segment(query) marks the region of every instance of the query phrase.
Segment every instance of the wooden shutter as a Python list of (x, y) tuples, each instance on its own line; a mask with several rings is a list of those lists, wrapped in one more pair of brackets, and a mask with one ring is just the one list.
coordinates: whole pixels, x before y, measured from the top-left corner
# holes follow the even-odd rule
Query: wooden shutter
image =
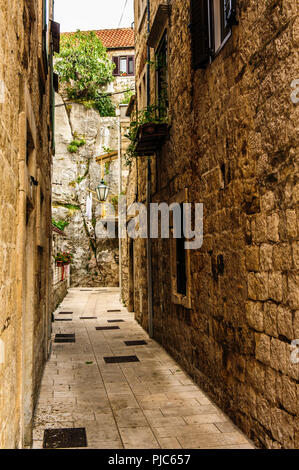
[(51, 30), (53, 45), (53, 51), (59, 53), (60, 51), (60, 24), (54, 21), (51, 21)]
[[(135, 71), (134, 70), (134, 56), (128, 56), (128, 60), (127, 65), (128, 63), (127, 72), (128, 70), (128, 75), (132, 75), (133, 76)], [(130, 72), (130, 67), (132, 70), (132, 72)]]
[(235, 24), (237, 24), (236, 17), (236, 0), (224, 0), (224, 9), (225, 25), (226, 27)]
[(191, 19), (190, 30), (191, 34), (192, 54), (192, 60), (194, 68), (205, 68), (209, 60), (209, 25), (208, 4), (208, 0), (191, 0)]
[(113, 75), (115, 76), (119, 75), (119, 57), (117, 56), (113, 56), (112, 59), (113, 63), (114, 61), (115, 67), (113, 71)]

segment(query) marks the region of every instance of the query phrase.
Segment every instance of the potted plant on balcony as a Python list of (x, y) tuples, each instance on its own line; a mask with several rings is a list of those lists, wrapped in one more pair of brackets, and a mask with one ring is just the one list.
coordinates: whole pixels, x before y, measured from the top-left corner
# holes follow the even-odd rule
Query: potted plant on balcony
[(149, 106), (144, 110), (136, 114), (136, 118), (131, 121), (129, 131), (126, 136), (131, 142), (128, 148), (125, 156), (127, 164), (131, 163), (133, 157), (151, 155), (157, 151), (160, 148), (168, 134), (168, 130), (167, 117), (160, 117), (160, 109), (156, 106)]
[(69, 252), (58, 252), (54, 257), (57, 266), (61, 267), (67, 265), (71, 263), (73, 259), (73, 255)]

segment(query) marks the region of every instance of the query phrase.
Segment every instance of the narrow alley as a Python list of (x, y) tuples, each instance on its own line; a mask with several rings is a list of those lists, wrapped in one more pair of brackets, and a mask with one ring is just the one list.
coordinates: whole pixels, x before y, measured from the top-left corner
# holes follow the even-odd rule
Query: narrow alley
[(240, 449), (251, 458), (260, 458), (260, 450), (299, 450), (299, 129), (299, 1), (295, 0), (24, 0), (0, 2), (0, 449), (32, 450), (34, 455), (54, 455), (58, 449), (97, 449), (102, 463), (105, 455), (146, 454), (173, 457), (190, 454), (190, 467), (203, 449)]
[[(119, 301), (119, 290), (115, 288), (100, 288), (88, 289), (72, 288), (55, 314), (52, 352), (51, 357), (45, 368), (39, 401), (36, 409), (33, 436), (33, 449), (43, 448), (55, 437), (57, 445), (63, 446), (58, 434), (51, 436), (44, 430), (74, 428), (85, 429), (88, 449), (152, 449), (156, 448), (173, 449), (211, 448), (242, 449), (253, 449), (253, 445), (205, 395), (158, 344), (150, 338)], [(64, 342), (67, 335), (75, 335), (75, 343)], [(121, 358), (122, 362), (117, 364), (117, 358)]]

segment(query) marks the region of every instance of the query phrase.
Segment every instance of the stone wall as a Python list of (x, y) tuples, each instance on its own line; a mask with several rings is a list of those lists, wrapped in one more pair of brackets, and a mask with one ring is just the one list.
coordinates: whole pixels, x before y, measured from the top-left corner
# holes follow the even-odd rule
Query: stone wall
[(60, 282), (54, 287), (53, 298), (53, 311), (55, 311), (63, 300), (67, 294), (68, 290), (68, 283), (66, 279), (64, 279), (64, 280)]
[[(153, 240), (153, 256), (154, 336), (204, 389), (259, 446), (270, 448), (299, 448), (299, 366), (291, 362), (291, 340), (299, 338), (298, 247), (298, 106), (291, 101), (291, 81), (299, 77), (298, 43), (299, 38), (298, 6), (296, 2), (271, 0), (237, 2), (238, 26), (234, 26), (231, 37), (212, 63), (204, 70), (193, 71), (191, 64), (189, 1), (174, 0), (168, 26), (169, 102), (170, 136), (159, 154), (152, 158), (153, 188), (152, 201), (167, 202), (187, 187), (189, 202), (204, 202), (204, 240), (202, 248), (190, 252), (191, 309), (172, 302), (170, 240)], [(135, 199), (145, 201), (146, 163), (140, 157), (132, 168), (128, 194), (138, 181)], [(137, 80), (143, 69), (141, 57), (145, 44), (146, 22), (136, 32)], [(134, 262), (146, 264), (145, 240), (135, 241)], [(146, 271), (142, 270), (135, 278), (135, 298), (142, 292), (146, 292)], [(141, 311), (137, 300), (134, 304), (136, 315), (143, 326), (147, 327), (147, 305)], [(155, 95), (155, 75), (151, 71), (151, 103)], [(151, 5), (151, 25), (159, 2), (152, 0)]]
[[(107, 148), (116, 152), (118, 148), (118, 119), (114, 117), (101, 117), (96, 110), (87, 108), (80, 104), (72, 104), (64, 106), (61, 96), (56, 94), (56, 153), (53, 165), (53, 186), (52, 191), (53, 219), (58, 220), (63, 220), (69, 223), (64, 230), (66, 236), (65, 249), (71, 251), (75, 257), (71, 269), (71, 283), (72, 287), (81, 286), (119, 286), (119, 264), (118, 239), (100, 238), (94, 239), (94, 229), (91, 222), (86, 215), (86, 199), (89, 190), (95, 191), (102, 178), (110, 188), (109, 203), (118, 198), (118, 177), (119, 171), (117, 155), (104, 161), (102, 168), (95, 158), (108, 152)], [(77, 134), (84, 138), (86, 142), (75, 154), (68, 151), (68, 146)], [(94, 197), (93, 206), (93, 218), (99, 220), (104, 216), (103, 205), (97, 202), (96, 195), (92, 193)], [(122, 152), (127, 144), (124, 140), (124, 135), (128, 126), (128, 118), (121, 119), (122, 133)], [(128, 171), (127, 167), (123, 163), (122, 182), (125, 191)]]
[(1, 213), (0, 244), (1, 276), (0, 348), (4, 353), (4, 357), (0, 357), (0, 448), (15, 448), (31, 444), (31, 422), (44, 362), (47, 357), (50, 332), (51, 284), (50, 276), (51, 198), (50, 188), (51, 176), (51, 151), (49, 142), (51, 138), (50, 115), (50, 75), (45, 67), (42, 52), (42, 2), (35, 0), (21, 0), (17, 2), (0, 2), (0, 154), (1, 180), (0, 189)]

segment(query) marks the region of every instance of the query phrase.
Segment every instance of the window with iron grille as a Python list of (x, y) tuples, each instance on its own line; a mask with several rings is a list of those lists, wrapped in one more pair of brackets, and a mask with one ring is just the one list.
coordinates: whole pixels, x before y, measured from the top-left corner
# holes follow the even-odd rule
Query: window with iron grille
[(213, 59), (223, 47), (231, 35), (232, 24), (236, 24), (236, 0), (191, 0), (191, 21), (190, 26), (193, 68), (205, 68)]
[(113, 73), (114, 76), (134, 76), (135, 74), (135, 63), (133, 54), (128, 56), (116, 56), (112, 57), (112, 61), (114, 62), (115, 66)]

